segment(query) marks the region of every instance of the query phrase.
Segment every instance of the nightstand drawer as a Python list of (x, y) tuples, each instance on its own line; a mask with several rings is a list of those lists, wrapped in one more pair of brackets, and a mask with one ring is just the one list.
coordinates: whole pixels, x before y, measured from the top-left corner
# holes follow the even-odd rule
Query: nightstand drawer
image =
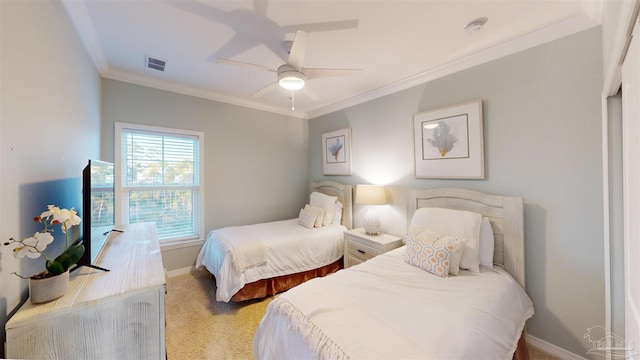
[(344, 238), (345, 242), (344, 249), (344, 264), (345, 268), (361, 263), (402, 245), (402, 240), (400, 237), (387, 234), (371, 235), (367, 235), (362, 228), (349, 230), (344, 232)]
[(349, 254), (362, 259), (367, 260), (381, 253), (376, 249), (354, 241), (349, 241), (349, 245), (348, 252)]
[(350, 254), (348, 254), (347, 257), (349, 266), (352, 266), (357, 265), (367, 260), (357, 257), (356, 257)]

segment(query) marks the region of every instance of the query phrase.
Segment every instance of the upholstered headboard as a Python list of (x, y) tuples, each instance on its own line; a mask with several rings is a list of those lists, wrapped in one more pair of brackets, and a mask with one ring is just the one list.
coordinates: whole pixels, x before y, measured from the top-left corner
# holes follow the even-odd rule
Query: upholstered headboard
[(478, 213), (489, 218), (493, 229), (495, 238), (494, 263), (501, 266), (517, 280), (524, 289), (525, 283), (524, 239), (523, 212), (523, 198), (487, 194), (472, 190), (452, 188), (433, 188), (435, 189), (415, 190), (411, 191), (409, 205), (408, 218), (409, 224), (416, 209), (427, 207), (436, 207), (470, 211)]
[(352, 185), (348, 185), (333, 181), (321, 181), (319, 182), (312, 182), (310, 192), (317, 191), (329, 195), (338, 197), (338, 199), (343, 205), (342, 224), (351, 230), (353, 226), (352, 217)]

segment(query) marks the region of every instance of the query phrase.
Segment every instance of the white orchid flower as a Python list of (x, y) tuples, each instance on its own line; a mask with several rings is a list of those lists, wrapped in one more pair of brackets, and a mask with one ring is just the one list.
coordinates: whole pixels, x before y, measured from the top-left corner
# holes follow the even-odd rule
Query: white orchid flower
[(69, 228), (70, 227), (78, 225), (81, 223), (81, 219), (77, 214), (77, 213), (74, 209), (70, 209), (69, 211), (70, 215), (68, 223)]
[(81, 219), (77, 214), (77, 212), (73, 209), (61, 209), (53, 205), (49, 205), (48, 210), (42, 213), (40, 218), (47, 218), (52, 215), (51, 224), (53, 225), (58, 224), (63, 224), (62, 230), (65, 234), (67, 229), (73, 226), (80, 225)]
[(2, 244), (6, 246), (14, 245), (13, 253), (16, 258), (30, 257), (34, 259), (43, 256), (48, 261), (50, 260), (44, 252), (48, 245), (54, 241), (54, 237), (52, 234), (55, 225), (60, 225), (62, 231), (65, 235), (65, 246), (63, 251), (67, 251), (72, 244), (70, 245), (68, 229), (81, 223), (81, 219), (74, 209), (62, 209), (53, 205), (48, 205), (47, 210), (34, 218), (35, 221), (44, 225), (44, 229), (36, 233), (31, 237), (21, 240), (16, 240), (12, 238)]
[(47, 245), (54, 241), (54, 237), (48, 232), (36, 232), (33, 237), (27, 238), (19, 242), (24, 246), (14, 248), (14, 254), (17, 258), (21, 258), (25, 256), (32, 258), (38, 258), (45, 249), (46, 249)]

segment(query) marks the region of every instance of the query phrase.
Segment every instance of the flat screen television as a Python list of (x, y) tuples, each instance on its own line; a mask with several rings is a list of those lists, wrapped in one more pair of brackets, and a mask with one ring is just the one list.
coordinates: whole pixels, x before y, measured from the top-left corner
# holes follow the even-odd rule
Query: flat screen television
[(95, 262), (106, 242), (113, 229), (115, 222), (115, 215), (114, 200), (115, 202), (114, 180), (115, 176), (113, 163), (95, 160), (89, 160), (88, 165), (83, 169), (82, 184), (82, 235), (79, 241), (85, 246), (85, 251), (74, 270), (81, 266), (87, 266), (101, 270), (108, 271), (110, 270), (96, 266)]

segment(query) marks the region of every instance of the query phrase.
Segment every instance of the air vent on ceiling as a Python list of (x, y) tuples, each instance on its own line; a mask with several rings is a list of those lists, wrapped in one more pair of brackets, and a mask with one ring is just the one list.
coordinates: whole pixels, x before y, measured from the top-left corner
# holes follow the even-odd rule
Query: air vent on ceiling
[(146, 56), (146, 66), (149, 68), (161, 71), (164, 71), (166, 65), (166, 61), (148, 56)]

